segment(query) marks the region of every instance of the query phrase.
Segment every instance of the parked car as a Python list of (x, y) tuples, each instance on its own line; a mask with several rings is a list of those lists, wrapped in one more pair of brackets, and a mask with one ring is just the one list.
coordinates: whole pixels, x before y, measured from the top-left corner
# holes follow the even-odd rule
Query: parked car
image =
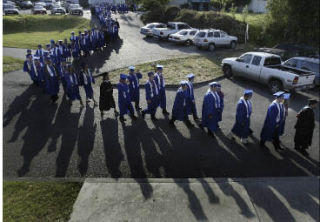
[(82, 16), (83, 14), (83, 8), (78, 4), (71, 4), (69, 7), (69, 14), (72, 15), (78, 15)]
[(39, 6), (44, 7), (46, 6), (46, 3), (42, 2), (37, 2), (33, 5), (35, 6)]
[(19, 3), (20, 8), (23, 9), (29, 9), (33, 8), (33, 5), (31, 1), (23, 1)]
[(3, 1), (3, 5), (6, 4), (16, 6), (16, 3), (12, 1), (8, 1), (10, 0), (7, 1)]
[(51, 10), (53, 6), (56, 2), (55, 0), (44, 0), (42, 1), (46, 4), (45, 8), (49, 10)]
[(153, 31), (153, 36), (160, 39), (169, 39), (169, 35), (177, 32), (184, 29), (191, 29), (191, 28), (188, 24), (181, 22), (169, 22), (166, 28), (154, 28)]
[(319, 58), (300, 57), (293, 57), (283, 63), (283, 66), (293, 68), (299, 70), (310, 71), (314, 73), (315, 73), (315, 76), (314, 83), (317, 87), (318, 86), (320, 85), (320, 79), (319, 70), (320, 62)]
[(228, 79), (232, 76), (240, 76), (268, 85), (271, 92), (274, 93), (281, 90), (297, 90), (311, 88), (314, 86), (313, 83), (315, 76), (315, 74), (309, 71), (299, 70), (288, 67), (282, 65), (280, 56), (273, 54), (261, 52), (249, 52), (244, 54), (237, 58), (236, 57), (230, 58), (226, 58), (222, 60), (222, 69), (224, 74)]
[(199, 31), (198, 29), (185, 29), (173, 34), (170, 34), (169, 39), (170, 42), (178, 43), (180, 44), (184, 44), (188, 46), (192, 44), (193, 44), (193, 40), (196, 35)]
[(32, 13), (35, 14), (47, 14), (47, 12), (46, 8), (40, 5), (35, 5), (33, 9), (32, 8)]
[(58, 5), (54, 5), (51, 10), (51, 14), (66, 14), (66, 11), (62, 6)]
[(140, 29), (140, 33), (147, 36), (148, 37), (152, 37), (153, 35), (153, 29), (158, 28), (166, 28), (167, 26), (166, 24), (162, 23), (150, 23), (144, 26)]
[(237, 37), (228, 35), (227, 33), (221, 30), (211, 29), (206, 29), (204, 30), (200, 30), (194, 39), (194, 44), (200, 49), (205, 48), (210, 50), (208, 51), (214, 51), (217, 47), (228, 46), (232, 48), (232, 49), (236, 48), (237, 42), (238, 42), (238, 38)]
[(17, 7), (13, 5), (9, 4), (3, 4), (3, 11), (5, 15), (18, 15), (19, 13), (19, 11)]

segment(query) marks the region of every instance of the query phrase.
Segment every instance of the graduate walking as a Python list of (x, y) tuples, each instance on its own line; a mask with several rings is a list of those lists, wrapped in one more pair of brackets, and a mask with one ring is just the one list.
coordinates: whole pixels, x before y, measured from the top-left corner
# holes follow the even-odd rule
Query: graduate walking
[(316, 108), (318, 101), (313, 99), (310, 99), (307, 106), (304, 107), (297, 115), (297, 121), (295, 125), (296, 132), (295, 135), (294, 139), (295, 145), (295, 149), (302, 153), (302, 154), (307, 156), (308, 154), (306, 150), (307, 150), (310, 145), (311, 147), (312, 141), (313, 133), (315, 126), (314, 111), (312, 111)]
[(113, 96), (113, 87), (109, 79), (109, 74), (110, 73), (106, 72), (102, 74), (103, 76), (103, 81), (100, 86), (100, 87), (99, 108), (101, 113), (101, 118), (103, 118), (104, 114), (104, 112), (110, 110), (112, 107), (114, 110), (115, 116), (119, 115), (118, 114)]
[(235, 139), (234, 136), (236, 136), (240, 138), (241, 139), (241, 143), (245, 144), (249, 144), (247, 139), (250, 134), (251, 136), (250, 123), (250, 119), (252, 112), (252, 104), (250, 100), (252, 97), (253, 91), (249, 89), (248, 89), (244, 91), (244, 95), (239, 99), (236, 110), (236, 120), (234, 125), (229, 135), (229, 138), (234, 139)]
[(199, 119), (197, 113), (195, 101), (194, 92), (193, 84), (195, 76), (193, 73), (191, 73), (187, 75), (188, 80), (187, 83), (187, 102), (186, 100), (187, 106), (187, 114), (190, 115), (192, 114), (195, 121), (198, 121)]
[(72, 66), (70, 65), (69, 64), (69, 69), (65, 76), (66, 86), (66, 90), (68, 98), (69, 98), (70, 104), (71, 105), (74, 100), (79, 100), (81, 109), (84, 106), (80, 95), (79, 86), (79, 81), (78, 77), (74, 71)]
[(222, 120), (222, 115), (224, 108), (224, 94), (221, 89), (221, 85), (219, 82), (217, 85), (217, 93), (219, 97), (220, 109), (218, 120), (218, 127), (220, 130), (219, 122), (223, 121)]
[(158, 87), (159, 93), (159, 105), (162, 109), (163, 114), (165, 115), (169, 115), (169, 113), (166, 109), (166, 97), (165, 86), (165, 82), (163, 74), (163, 66), (161, 65), (157, 65), (156, 68), (156, 72), (154, 76), (154, 79)]
[(177, 120), (182, 121), (184, 121), (188, 127), (192, 127), (193, 125), (190, 121), (188, 117), (188, 113), (187, 106), (188, 108), (187, 101), (189, 96), (188, 93), (188, 82), (184, 80), (180, 82), (180, 86), (178, 90), (177, 91), (173, 107), (172, 112), (172, 117), (169, 123), (172, 126), (174, 126), (174, 122)]
[(159, 101), (159, 92), (158, 88), (154, 79), (154, 74), (153, 72), (149, 72), (148, 75), (149, 79), (147, 81), (145, 85), (146, 98), (147, 104), (147, 108), (142, 111), (142, 117), (145, 118), (145, 114), (150, 114), (152, 120), (157, 120), (155, 116), (157, 109)]
[(33, 57), (31, 54), (27, 54), (26, 56), (26, 60), (24, 62), (23, 71), (28, 73), (31, 79), (35, 85), (38, 85), (38, 75)]
[(120, 74), (120, 79), (118, 85), (117, 83), (118, 95), (118, 102), (120, 113), (120, 120), (122, 121), (126, 121), (126, 118), (125, 120), (124, 115), (130, 113), (131, 118), (133, 119), (137, 119), (137, 118), (134, 114), (134, 110), (132, 105), (129, 91), (129, 88), (126, 81), (127, 79), (127, 75), (123, 74)]
[(285, 115), (285, 108), (283, 104), (284, 96), (284, 92), (280, 91), (274, 94), (273, 95), (277, 98), (269, 105), (265, 121), (261, 132), (260, 147), (262, 148), (266, 148), (265, 143), (267, 141), (272, 141), (275, 149), (278, 150), (282, 150), (284, 149), (280, 146), (280, 142), (279, 137), (281, 134), (281, 128), (283, 123), (284, 125)]
[(45, 73), (46, 91), (50, 96), (51, 98), (52, 103), (55, 103), (58, 99), (59, 87), (58, 76), (54, 67), (49, 57), (46, 60)]
[(81, 73), (83, 82), (83, 86), (86, 94), (86, 100), (88, 103), (91, 99), (93, 101), (95, 106), (97, 106), (98, 105), (95, 99), (94, 100), (93, 89), (92, 84), (95, 84), (95, 81), (89, 68), (88, 69), (88, 65), (86, 63), (82, 63), (82, 67)]
[(208, 130), (208, 135), (214, 138), (214, 134), (218, 129), (218, 124), (220, 113), (219, 115), (220, 109), (220, 104), (219, 97), (217, 93), (217, 87), (218, 83), (217, 82), (213, 82), (209, 84), (209, 88), (206, 94), (205, 95), (203, 102), (202, 111), (202, 121), (200, 127), (202, 128), (206, 127)]
[(130, 66), (129, 69), (128, 79), (129, 81), (129, 89), (131, 101), (135, 103), (135, 107), (137, 112), (139, 112), (141, 109), (140, 105), (139, 107), (140, 96), (140, 92), (139, 79), (143, 78), (142, 77), (141, 73), (135, 73), (135, 68), (134, 66)]

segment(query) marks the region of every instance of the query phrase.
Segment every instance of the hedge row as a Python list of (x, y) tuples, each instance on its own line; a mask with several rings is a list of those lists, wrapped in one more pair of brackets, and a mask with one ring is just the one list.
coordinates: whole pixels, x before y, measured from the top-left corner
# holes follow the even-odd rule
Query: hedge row
[(180, 8), (175, 6), (171, 6), (167, 7), (161, 7), (156, 10), (148, 12), (142, 16), (142, 20), (145, 24), (152, 22), (162, 22), (166, 23), (172, 21), (177, 21), (184, 22), (188, 23), (191, 27), (202, 29), (212, 28), (216, 29), (220, 29), (226, 32), (231, 35), (237, 36), (240, 43), (244, 41), (244, 36), (246, 27), (245, 23), (239, 21), (229, 16), (217, 13), (212, 11), (206, 12), (200, 12), (188, 9), (184, 9), (180, 10)]

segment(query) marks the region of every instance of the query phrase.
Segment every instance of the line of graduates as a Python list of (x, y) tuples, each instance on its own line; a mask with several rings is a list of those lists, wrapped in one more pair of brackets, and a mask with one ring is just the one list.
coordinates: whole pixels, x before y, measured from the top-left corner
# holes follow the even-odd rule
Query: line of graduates
[(94, 7), (94, 13), (93, 13), (98, 19), (100, 23), (101, 29), (104, 30), (105, 38), (107, 42), (114, 41), (118, 39), (119, 39), (119, 33), (120, 25), (118, 21), (111, 18), (111, 10), (106, 7), (102, 7), (98, 5)]
[[(195, 101), (193, 83), (195, 75), (191, 73), (187, 75), (187, 80), (180, 81), (180, 86), (177, 90), (172, 110), (171, 118), (169, 124), (173, 127), (176, 120), (185, 122), (188, 127), (194, 126), (189, 119), (189, 115), (193, 115), (194, 120), (199, 126), (203, 130), (207, 129), (208, 136), (215, 138), (215, 134), (220, 128), (219, 124), (222, 120), (222, 115), (224, 108), (224, 94), (221, 89), (221, 84), (217, 82), (211, 82), (207, 91), (203, 98), (202, 111), (202, 120), (198, 118)], [(148, 72), (148, 79), (145, 85), (145, 94), (147, 103), (147, 107), (143, 111), (139, 104), (140, 99), (139, 86), (139, 81), (142, 77), (142, 73), (136, 73), (133, 66), (129, 66), (129, 74), (120, 74), (120, 79), (117, 85), (118, 93), (118, 102), (120, 113), (120, 121), (126, 121), (124, 115), (129, 114), (133, 120), (137, 119), (134, 113), (133, 101), (137, 113), (141, 112), (143, 119), (148, 113), (153, 121), (158, 120), (155, 116), (158, 107), (161, 107), (164, 115), (169, 115), (166, 109), (166, 100), (165, 85), (162, 65), (157, 65), (157, 72)], [(264, 150), (266, 141), (271, 141), (277, 151), (284, 150), (281, 146), (279, 137), (284, 134), (285, 124), (289, 106), (290, 93), (281, 91), (274, 94), (275, 99), (268, 108), (265, 120), (260, 135), (260, 145)], [(228, 136), (231, 139), (240, 138), (241, 143), (247, 145), (249, 136), (253, 134), (250, 124), (250, 120), (252, 112), (252, 104), (251, 99), (253, 95), (253, 90), (247, 88), (239, 99), (236, 109), (235, 122)], [(307, 155), (306, 149), (311, 145), (313, 132), (315, 126), (313, 109), (316, 108), (317, 100), (310, 100), (308, 105), (301, 110), (297, 116), (298, 120), (295, 126), (296, 130), (295, 141), (295, 149), (301, 152), (302, 154)], [(112, 86), (108, 77), (104, 77), (106, 80), (108, 96), (102, 96), (107, 99), (103, 103), (108, 105), (104, 111), (115, 107), (115, 103), (112, 94)], [(100, 87), (100, 103), (102, 102), (101, 97), (102, 92)]]
[(84, 106), (81, 98), (79, 88), (82, 86), (85, 92), (87, 102), (93, 101), (94, 105), (98, 105), (93, 96), (93, 85), (95, 81), (90, 70), (85, 62), (82, 62), (79, 68), (75, 69), (74, 65), (64, 60), (59, 63), (60, 64), (55, 64), (51, 56), (47, 52), (42, 59), (40, 57), (34, 56), (31, 54), (26, 54), (26, 59), (23, 66), (23, 71), (28, 73), (33, 83), (43, 90), (43, 92), (49, 95), (51, 100), (51, 103), (55, 103), (58, 99), (58, 95), (60, 90), (60, 84), (62, 86), (64, 93), (68, 98), (71, 105), (74, 100), (78, 100), (82, 108)]

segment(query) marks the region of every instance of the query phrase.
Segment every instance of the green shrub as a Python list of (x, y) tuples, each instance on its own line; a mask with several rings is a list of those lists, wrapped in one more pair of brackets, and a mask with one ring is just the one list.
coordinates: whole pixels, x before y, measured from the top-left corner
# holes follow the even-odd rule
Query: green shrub
[(168, 6), (165, 11), (164, 16), (164, 17), (166, 20), (166, 21), (170, 22), (168, 21), (173, 21), (177, 16), (178, 18), (178, 16), (180, 12), (180, 8), (176, 6)]

